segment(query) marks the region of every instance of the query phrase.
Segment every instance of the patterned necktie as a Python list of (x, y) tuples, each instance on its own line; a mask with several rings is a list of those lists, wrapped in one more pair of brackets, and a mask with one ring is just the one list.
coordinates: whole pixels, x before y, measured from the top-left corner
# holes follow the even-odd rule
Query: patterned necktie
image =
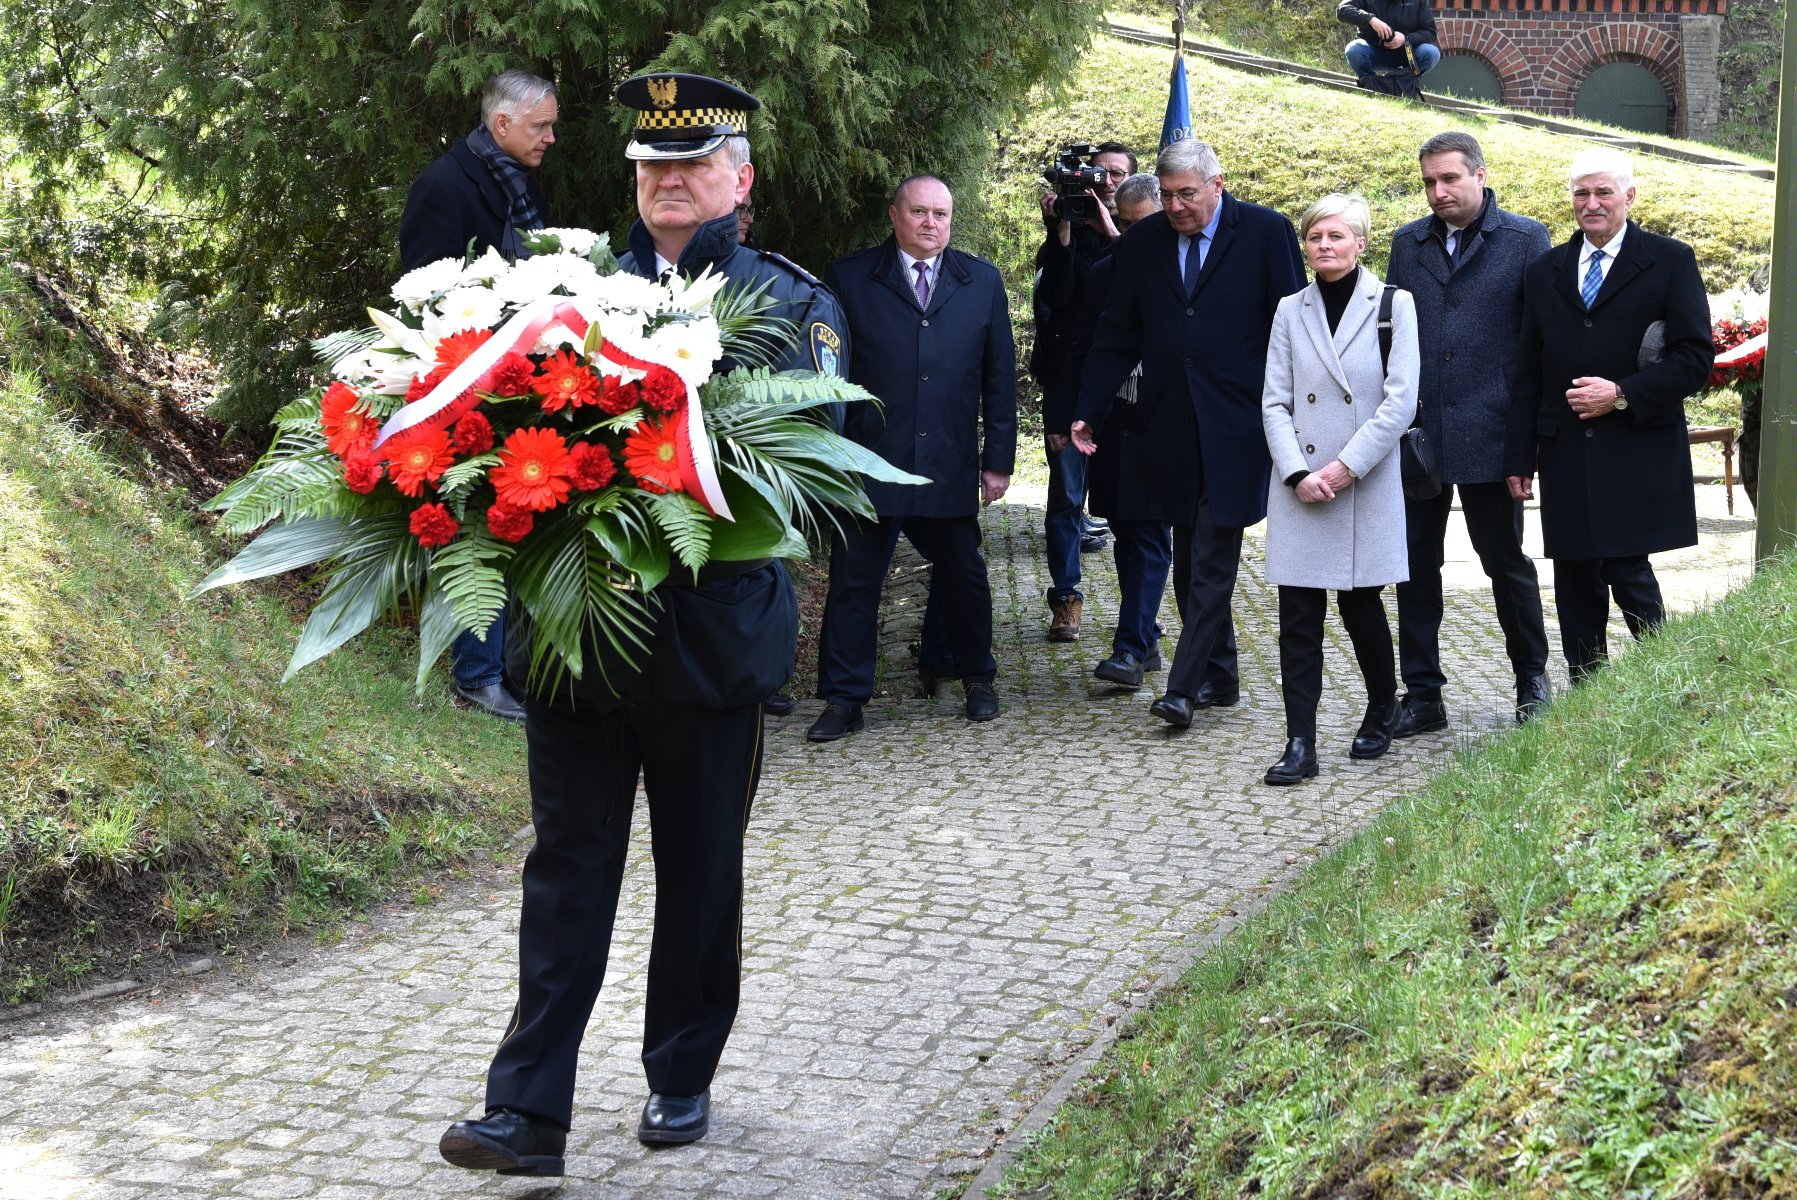
[(1581, 286), (1581, 296), (1585, 307), (1589, 311), (1603, 283), (1601, 264), (1606, 252), (1595, 249), (1589, 261), (1589, 265)]
[(1195, 294), (1201, 263), (1200, 248), (1202, 241), (1202, 233), (1188, 238), (1183, 275), (1183, 284), (1188, 298)]
[(915, 290), (918, 302), (921, 306), (927, 308), (929, 293), (928, 273), (929, 269), (927, 263), (919, 261), (914, 263), (913, 268), (917, 276)]

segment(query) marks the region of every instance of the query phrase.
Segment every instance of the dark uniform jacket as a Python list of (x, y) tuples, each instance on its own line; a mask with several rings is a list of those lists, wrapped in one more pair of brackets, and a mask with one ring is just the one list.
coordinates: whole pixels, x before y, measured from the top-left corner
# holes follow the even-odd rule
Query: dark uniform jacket
[[(476, 256), (493, 246), (512, 257), (518, 257), (517, 239), (509, 227), (510, 205), (500, 184), (463, 138), (458, 138), (449, 151), (431, 162), (411, 185), (400, 225), (401, 270), (408, 271), (443, 258), (462, 259), (471, 249)], [(546, 211), (533, 177), (527, 184), (539, 212)]]
[(1383, 44), (1368, 28), (1373, 17), (1382, 20), (1395, 31), (1403, 33), (1409, 45), (1439, 44), (1432, 4), (1427, 0), (1341, 0), (1337, 8), (1337, 20), (1353, 25), (1370, 44), (1377, 46)]
[[(1692, 249), (1681, 241), (1647, 232), (1630, 220), (1620, 250), (1589, 313), (1581, 302), (1578, 264), (1585, 236), (1581, 233), (1537, 259), (1525, 274), (1523, 322), (1517, 348), (1506, 454), (1505, 474), (1525, 477), (1540, 472), (1543, 543), (1549, 558), (1578, 560), (1635, 556), (1692, 545), (1698, 541), (1684, 399), (1706, 383), (1714, 355), (1707, 298)], [(1597, 376), (1618, 383), (1630, 407), (1581, 421), (1564, 398), (1574, 377)], [(1663, 357), (1647, 366), (1640, 363), (1643, 337), (1655, 321), (1665, 321)]]
[(1440, 448), (1443, 480), (1449, 483), (1493, 483), (1505, 478), (1503, 434), (1508, 420), (1513, 357), (1522, 317), (1522, 282), (1526, 267), (1552, 245), (1544, 224), (1500, 209), (1488, 188), (1481, 213), (1464, 232), (1459, 265), (1451, 267), (1446, 250), (1446, 225), (1434, 215), (1403, 225), (1393, 236), (1386, 281), (1410, 293), (1417, 304), (1420, 358), (1419, 422), (1429, 440)]
[(1115, 241), (1101, 230), (1079, 221), (1072, 226), (1070, 244), (1062, 246), (1053, 225), (1036, 256), (1037, 275), (1034, 298), (1035, 336), (1029, 362), (1029, 372), (1042, 389), (1044, 433), (1067, 435), (1078, 393), (1083, 348), (1076, 353), (1075, 340), (1089, 278), (1096, 263), (1110, 255)]
[(837, 259), (825, 274), (830, 287), (842, 302), (857, 349), (848, 377), (878, 398), (880, 405), (856, 404), (847, 416), (844, 433), (895, 466), (933, 481), (927, 485), (897, 485), (868, 481), (866, 491), (881, 516), (951, 517), (977, 514), (981, 470), (1009, 475), (1014, 469), (1016, 433), (1015, 354), (1006, 291), (997, 269), (985, 260), (949, 247), (941, 252), (928, 310), (921, 308), (898, 255), (896, 239), (889, 237), (883, 244)]
[[(1092, 511), (1116, 519), (1193, 525), (1201, 496), (1207, 497), (1218, 525), (1243, 528), (1265, 518), (1270, 463), (1260, 411), (1270, 330), (1279, 301), (1306, 285), (1301, 256), (1292, 223), (1275, 211), (1237, 200), (1225, 191), (1214, 244), (1209, 251), (1194, 296), (1188, 300), (1179, 271), (1176, 232), (1164, 214), (1152, 214), (1133, 226), (1116, 245), (1109, 291), (1086, 361), (1075, 418), (1098, 430), (1097, 440), (1119, 440), (1114, 497), (1094, 486)], [(1117, 390), (1138, 362), (1143, 364), (1136, 405), (1120, 405), (1110, 427), (1104, 426)]]

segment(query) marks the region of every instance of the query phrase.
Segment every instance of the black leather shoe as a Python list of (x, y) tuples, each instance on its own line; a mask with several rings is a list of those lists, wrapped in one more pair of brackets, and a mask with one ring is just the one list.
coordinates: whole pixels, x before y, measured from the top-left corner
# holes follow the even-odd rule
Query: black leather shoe
[(851, 704), (829, 703), (807, 731), (807, 739), (812, 742), (827, 742), (837, 740), (850, 733), (861, 731), (865, 725), (860, 706)]
[(1369, 704), (1359, 728), (1351, 743), (1350, 757), (1357, 759), (1372, 759), (1382, 756), (1389, 748), (1393, 739), (1393, 732), (1400, 708), (1399, 702), (1395, 698), (1387, 702)]
[(1444, 703), (1438, 699), (1434, 701), (1420, 701), (1406, 694), (1399, 702), (1397, 717), (1392, 728), (1392, 738), (1397, 739), (1407, 738), (1417, 734), (1431, 732), (1446, 728), (1448, 720)]
[(1142, 664), (1142, 670), (1146, 673), (1155, 673), (1163, 670), (1163, 662), (1158, 646), (1150, 649)]
[(1079, 550), (1082, 555), (1095, 553), (1104, 549), (1108, 540), (1104, 533), (1082, 535), (1079, 546)]
[(473, 1170), (493, 1170), (506, 1175), (563, 1176), (566, 1131), (511, 1109), (497, 1108), (479, 1120), (466, 1120), (453, 1123), (439, 1140), (440, 1155), (452, 1165)]
[(986, 682), (971, 682), (966, 684), (965, 714), (968, 720), (976, 722), (990, 721), (996, 718), (1000, 711), (998, 699), (993, 685)]
[(1137, 688), (1142, 687), (1144, 670), (1143, 663), (1130, 653), (1119, 651), (1099, 663), (1093, 673), (1098, 679), (1124, 687)]
[(1318, 775), (1319, 771), (1313, 738), (1294, 737), (1289, 740), (1283, 755), (1265, 774), (1264, 781), (1270, 785), (1291, 785)]
[(1150, 707), (1151, 714), (1179, 729), (1189, 728), (1193, 718), (1195, 703), (1193, 699), (1177, 693), (1169, 692), (1156, 700)]
[(1194, 707), (1200, 709), (1215, 707), (1230, 707), (1236, 705), (1240, 698), (1239, 685), (1228, 690), (1224, 690), (1212, 682), (1206, 681), (1200, 685), (1192, 700)]
[(796, 700), (790, 693), (780, 692), (766, 698), (763, 703), (764, 712), (771, 716), (783, 716), (790, 715), (796, 707)]
[(465, 688), (460, 685), (453, 686), (454, 693), (474, 707), (496, 717), (522, 723), (526, 718), (525, 710), (516, 698), (500, 682), (479, 688)]
[(1515, 718), (1519, 726), (1539, 714), (1549, 702), (1551, 691), (1549, 680), (1545, 673), (1538, 673), (1517, 677)]
[(639, 1122), (637, 1137), (640, 1142), (650, 1145), (670, 1145), (691, 1143), (703, 1137), (709, 1130), (709, 1090), (696, 1096), (677, 1096), (652, 1093), (645, 1104)]

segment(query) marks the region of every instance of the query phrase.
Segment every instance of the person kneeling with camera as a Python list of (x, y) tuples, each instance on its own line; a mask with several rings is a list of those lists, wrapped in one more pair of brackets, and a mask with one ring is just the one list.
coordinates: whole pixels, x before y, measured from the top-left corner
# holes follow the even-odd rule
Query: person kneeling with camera
[(1345, 47), (1345, 56), (1362, 89), (1399, 95), (1420, 96), (1417, 80), (1438, 65), (1441, 56), (1432, 6), (1428, 0), (1339, 0), (1336, 19), (1356, 27), (1361, 35)]

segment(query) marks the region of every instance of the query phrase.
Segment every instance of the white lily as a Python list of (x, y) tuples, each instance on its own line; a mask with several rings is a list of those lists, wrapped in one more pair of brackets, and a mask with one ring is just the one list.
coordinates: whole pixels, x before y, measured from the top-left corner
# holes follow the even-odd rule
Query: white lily
[(432, 357), (431, 342), (427, 340), (423, 332), (410, 327), (396, 317), (371, 307), (367, 310), (372, 323), (382, 333), (384, 340), (376, 346), (386, 346), (403, 351), (417, 357), (427, 359)]

